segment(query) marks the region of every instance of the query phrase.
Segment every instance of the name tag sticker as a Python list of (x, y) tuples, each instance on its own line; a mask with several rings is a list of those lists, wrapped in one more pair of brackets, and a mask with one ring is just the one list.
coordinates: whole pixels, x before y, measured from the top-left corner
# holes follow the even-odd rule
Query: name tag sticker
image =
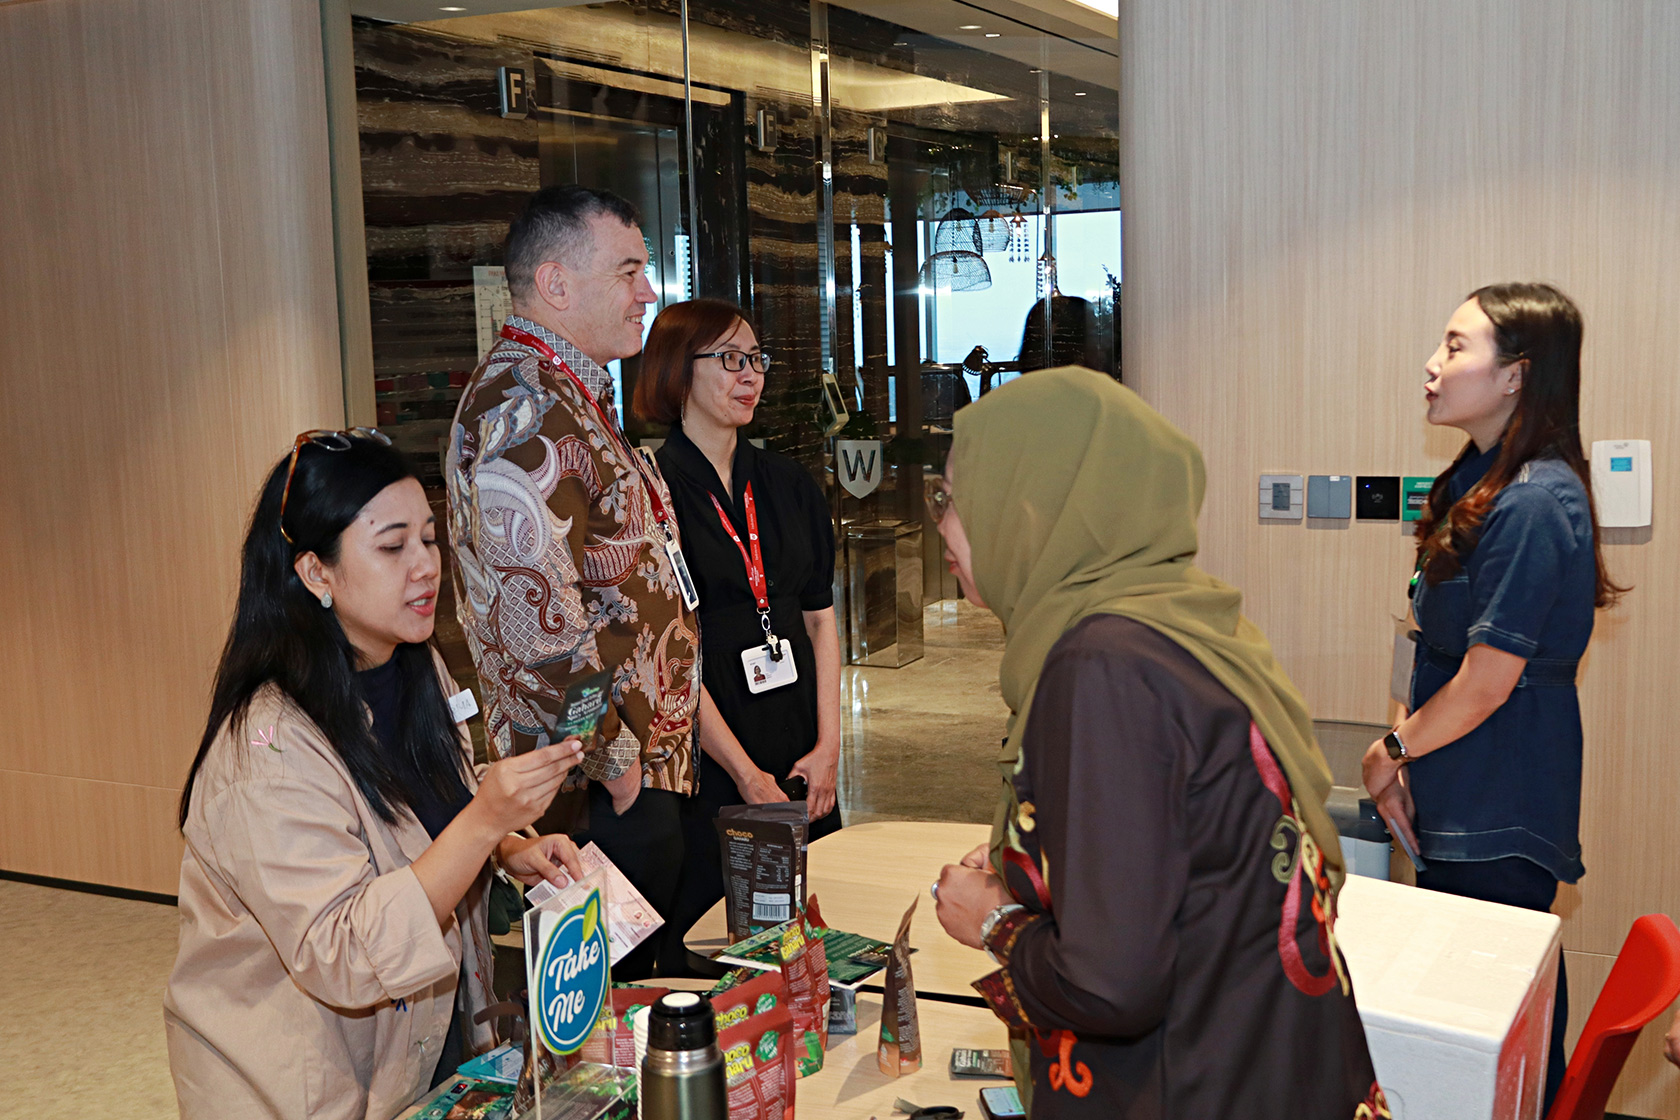
[(479, 707), (473, 694), (470, 690), (464, 690), (448, 698), (448, 704), (452, 718), (457, 722), (463, 722), (479, 713)]
[(793, 683), (798, 680), (791, 644), (782, 639), (775, 639), (779, 644), (780, 660), (776, 659), (769, 644), (751, 648), (742, 652), (741, 657), (749, 692), (758, 694)]

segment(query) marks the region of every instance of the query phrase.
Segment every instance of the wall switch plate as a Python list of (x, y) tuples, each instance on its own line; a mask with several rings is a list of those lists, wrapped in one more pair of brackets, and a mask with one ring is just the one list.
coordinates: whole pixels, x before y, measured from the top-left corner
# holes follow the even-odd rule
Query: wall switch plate
[(1308, 477), (1307, 492), (1306, 516), (1310, 518), (1347, 519), (1352, 517), (1352, 477), (1340, 475), (1317, 475)]
[(1259, 515), (1261, 519), (1301, 520), (1303, 516), (1303, 476), (1296, 474), (1261, 474), (1259, 486)]
[(1426, 505), (1435, 480), (1427, 476), (1405, 476), (1401, 478), (1402, 521), (1413, 522), (1420, 520)]
[(1591, 445), (1590, 470), (1598, 523), (1601, 528), (1650, 526), (1652, 520), (1651, 445), (1647, 440), (1603, 440)]
[(1401, 513), (1400, 492), (1400, 480), (1398, 476), (1358, 476), (1355, 489), (1355, 511), (1358, 519), (1398, 521)]

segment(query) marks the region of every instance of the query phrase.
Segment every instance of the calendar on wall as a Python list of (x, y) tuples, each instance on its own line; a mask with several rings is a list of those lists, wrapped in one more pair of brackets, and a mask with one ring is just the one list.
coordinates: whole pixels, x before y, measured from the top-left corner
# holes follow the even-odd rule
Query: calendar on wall
[(511, 312), (511, 297), (506, 283), (504, 267), (475, 265), (473, 269), (473, 289), (479, 360), (494, 346), (504, 321)]

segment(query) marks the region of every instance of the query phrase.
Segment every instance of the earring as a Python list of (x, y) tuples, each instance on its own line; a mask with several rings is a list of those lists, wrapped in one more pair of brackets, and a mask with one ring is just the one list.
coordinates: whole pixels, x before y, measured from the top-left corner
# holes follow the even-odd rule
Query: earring
[(333, 605), (333, 600), (330, 591), (322, 593), (321, 604), (324, 609), (331, 609)]
[(1516, 391), (1513, 389), (1508, 389), (1504, 391), (1506, 395), (1513, 395)]

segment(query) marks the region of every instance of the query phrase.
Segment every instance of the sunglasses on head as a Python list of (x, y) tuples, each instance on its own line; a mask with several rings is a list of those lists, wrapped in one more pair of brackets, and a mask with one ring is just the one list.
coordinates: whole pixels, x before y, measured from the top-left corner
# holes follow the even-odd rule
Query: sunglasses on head
[(295, 475), (300, 451), (306, 445), (311, 445), (331, 451), (346, 451), (353, 446), (352, 440), (359, 438), (372, 440), (388, 447), (392, 445), (391, 439), (376, 428), (359, 426), (344, 430), (315, 429), (302, 432), (295, 438), (289, 461), (279, 514), (279, 526), (282, 537), (289, 544), (296, 543), (285, 530), (284, 521), (291, 486)]

